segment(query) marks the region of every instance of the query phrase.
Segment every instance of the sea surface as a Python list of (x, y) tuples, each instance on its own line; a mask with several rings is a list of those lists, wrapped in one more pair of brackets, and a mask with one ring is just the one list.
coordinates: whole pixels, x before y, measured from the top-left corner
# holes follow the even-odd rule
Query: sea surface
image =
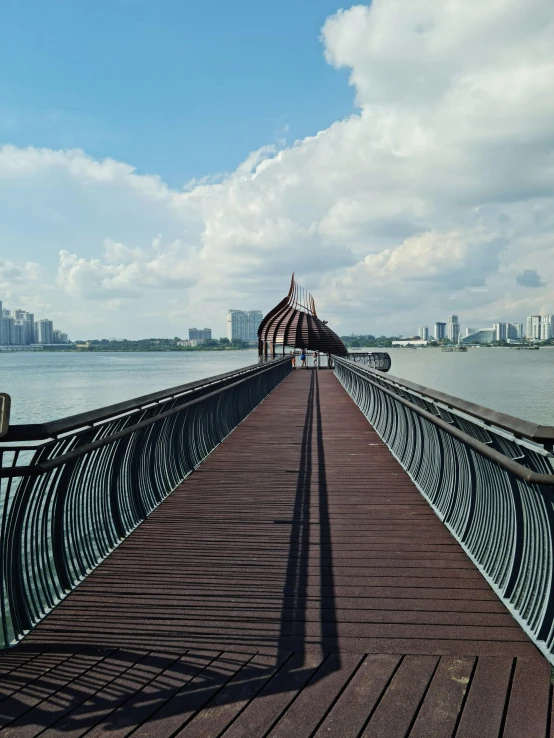
[(467, 352), (442, 352), (440, 348), (410, 349), (389, 349), (392, 365), (389, 373), (511, 415), (541, 424), (554, 425), (554, 348), (542, 348), (537, 351), (495, 347), (469, 348)]
[(257, 349), (232, 351), (160, 352), (82, 352), (0, 352), (0, 392), (7, 392), (11, 397), (10, 423), (41, 423), (109, 405), (153, 392), (177, 386), (257, 363)]
[[(0, 390), (12, 396), (11, 423), (40, 423), (108, 405), (155, 391), (165, 389), (256, 363), (256, 350), (219, 352), (81, 353), (0, 352)], [(393, 349), (389, 351), (392, 361), (390, 373), (512, 415), (542, 424), (554, 425), (554, 348), (542, 348), (537, 351), (518, 351), (506, 348), (475, 348), (463, 353), (447, 353), (437, 349)]]

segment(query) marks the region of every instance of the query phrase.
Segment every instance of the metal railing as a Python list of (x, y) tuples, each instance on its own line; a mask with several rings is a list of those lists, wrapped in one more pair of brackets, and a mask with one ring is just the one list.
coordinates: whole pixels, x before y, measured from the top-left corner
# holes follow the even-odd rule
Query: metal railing
[(358, 351), (354, 352), (349, 352), (347, 358), (349, 360), (372, 369), (376, 369), (382, 372), (389, 372), (391, 365), (390, 355), (386, 352), (377, 352), (373, 351), (369, 352), (363, 352)]
[(91, 571), (174, 490), (203, 460), (291, 371), (291, 360), (287, 357), (152, 394), (97, 410), (45, 424), (8, 426), (0, 444), (0, 648), (16, 642)]
[(335, 375), (439, 516), (538, 647), (554, 663), (554, 458), (553, 453), (554, 427), (537, 425), (392, 376), (360, 366), (335, 356)]

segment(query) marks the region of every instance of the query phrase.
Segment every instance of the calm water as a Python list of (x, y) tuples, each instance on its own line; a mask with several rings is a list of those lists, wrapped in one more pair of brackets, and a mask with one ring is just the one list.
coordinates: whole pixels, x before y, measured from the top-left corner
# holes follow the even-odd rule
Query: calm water
[[(226, 352), (164, 353), (72, 353), (62, 354), (30, 352), (12, 353), (0, 352), (0, 390), (12, 395), (12, 423), (47, 421), (149, 393), (256, 363), (256, 350)], [(392, 366), (390, 373), (538, 423), (554, 425), (554, 349), (544, 348), (537, 351), (516, 351), (512, 349), (471, 349), (466, 353), (444, 353), (437, 349), (395, 349), (390, 351)]]
[(541, 424), (554, 425), (554, 348), (542, 348), (537, 351), (519, 351), (507, 348), (475, 348), (463, 353), (449, 353), (436, 349), (394, 349), (389, 352), (392, 360), (391, 374), (422, 384), (503, 412)]
[(43, 422), (108, 405), (152, 392), (169, 388), (257, 363), (257, 350), (213, 352), (81, 353), (0, 352), (0, 392), (7, 392), (12, 398), (10, 423), (34, 423)]

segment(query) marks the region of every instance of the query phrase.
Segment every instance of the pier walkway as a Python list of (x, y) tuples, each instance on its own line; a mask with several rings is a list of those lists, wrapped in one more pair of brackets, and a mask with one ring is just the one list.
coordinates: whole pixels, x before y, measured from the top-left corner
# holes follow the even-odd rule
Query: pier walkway
[(387, 738), (545, 738), (550, 735), (551, 709), (550, 667), (415, 487), (330, 371), (296, 371), (291, 374), (140, 527), (18, 645), (0, 658), (0, 738), (104, 736), (236, 738), (380, 737)]

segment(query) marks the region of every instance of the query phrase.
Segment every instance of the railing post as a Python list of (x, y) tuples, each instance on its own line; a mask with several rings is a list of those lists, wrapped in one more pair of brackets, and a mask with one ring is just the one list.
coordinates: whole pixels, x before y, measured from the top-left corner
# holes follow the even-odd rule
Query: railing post
[(10, 413), (11, 399), (9, 395), (5, 393), (0, 393), (0, 439), (8, 433)]

